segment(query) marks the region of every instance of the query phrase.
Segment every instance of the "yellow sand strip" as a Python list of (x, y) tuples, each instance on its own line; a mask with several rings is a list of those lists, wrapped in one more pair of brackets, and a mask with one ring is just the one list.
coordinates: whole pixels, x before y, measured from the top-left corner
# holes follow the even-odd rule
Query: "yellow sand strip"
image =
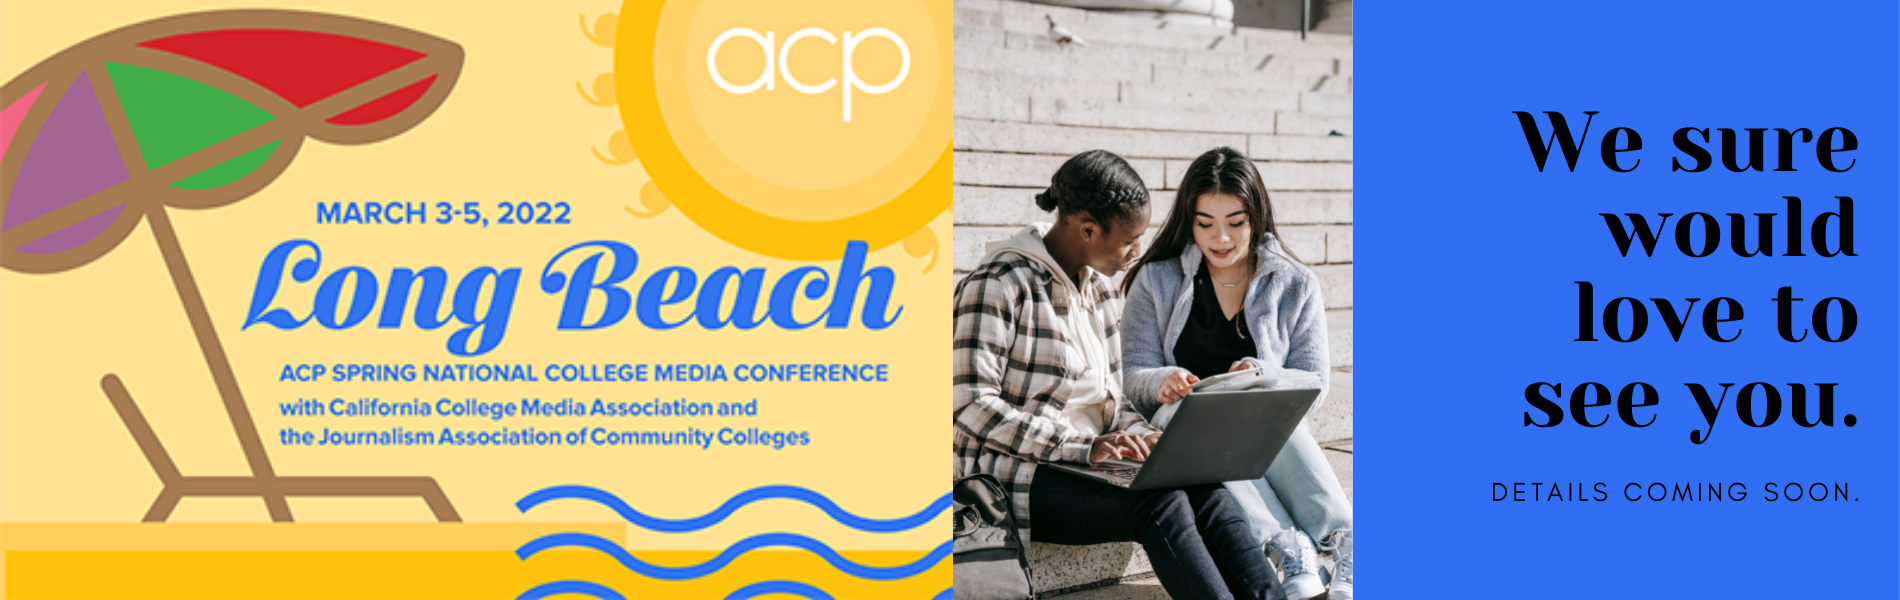
[[(929, 599), (950, 586), (951, 563), (947, 560), (917, 577), (891, 582), (872, 582), (845, 575), (810, 553), (793, 551), (756, 551), (742, 556), (725, 569), (701, 579), (683, 582), (656, 581), (637, 575), (610, 558), (592, 551), (552, 550), (523, 561), (506, 551), (59, 551), (7, 551), (8, 570), (4, 596), (20, 600), (101, 598), (154, 599), (332, 599), (409, 598), (417, 599), (514, 598), (542, 583), (564, 580), (590, 581), (608, 586), (628, 598), (723, 598), (748, 584), (772, 580), (796, 581), (816, 586), (838, 599), (871, 598)], [(673, 565), (698, 564), (714, 557), (716, 552), (635, 552), (645, 561)], [(917, 559), (918, 552), (844, 552), (849, 559), (863, 564), (896, 565)]]
[[(523, 543), (553, 532), (583, 532), (623, 541), (628, 532), (625, 523), (307, 523), (285, 524), (249, 523), (0, 523), (0, 571), (5, 581), (0, 597), (22, 599), (138, 598), (145, 599), (197, 599), (514, 598), (541, 584), (566, 580), (590, 581), (607, 586), (629, 598), (723, 598), (748, 584), (772, 580), (795, 581), (815, 586), (838, 598), (930, 598), (950, 586), (950, 560), (916, 577), (890, 582), (867, 581), (844, 574), (812, 553), (795, 550), (758, 550), (741, 556), (725, 569), (696, 581), (670, 582), (643, 578), (599, 551), (566, 548), (545, 551), (523, 561), (513, 553)], [(670, 567), (697, 565), (717, 557), (718, 551), (634, 550), (642, 561)], [(902, 551), (839, 551), (852, 561), (870, 566), (897, 566), (917, 560), (929, 549)]]
[(532, 539), (555, 532), (581, 532), (625, 543), (626, 524), (615, 522), (569, 523), (524, 523), (0, 523), (0, 548), (11, 550), (464, 550), (505, 550), (510, 552)]

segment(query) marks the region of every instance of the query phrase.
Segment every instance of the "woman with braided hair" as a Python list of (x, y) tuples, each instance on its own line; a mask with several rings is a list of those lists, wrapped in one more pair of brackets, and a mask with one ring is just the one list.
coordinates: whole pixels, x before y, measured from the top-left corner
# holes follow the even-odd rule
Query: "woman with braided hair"
[[(1317, 277), (1280, 245), (1265, 184), (1254, 165), (1237, 150), (1223, 147), (1207, 152), (1189, 164), (1174, 205), (1155, 242), (1122, 282), (1128, 293), (1122, 325), (1128, 339), (1123, 348), (1128, 398), (1143, 416), (1153, 416), (1161, 406), (1181, 400), (1201, 378), (1242, 369), (1265, 368), (1289, 379), (1316, 380), (1323, 391), (1330, 371), (1326, 318)], [(1328, 591), (1332, 600), (1350, 600), (1352, 593), (1352, 507), (1320, 448), (1303, 422), (1293, 433), (1262, 480), (1227, 483), (1283, 574), (1289, 598), (1300, 600)], [(1329, 590), (1320, 577), (1317, 550), (1332, 550), (1336, 563)]]
[(1056, 462), (1096, 464), (1109, 459), (1143, 460), (1160, 435), (1123, 395), (1119, 330), (1122, 296), (1109, 279), (1135, 262), (1150, 215), (1147, 187), (1124, 159), (1099, 149), (1074, 156), (1057, 170), (1048, 189), (1035, 197), (1039, 209), (1056, 211), (1055, 224), (1036, 223), (989, 247), (982, 263), (957, 286), (954, 316), (954, 441), (956, 477), (990, 473), (1009, 488), (1022, 539), (1072, 545), (1135, 541), (1144, 547), (1164, 588), (1172, 598), (1282, 600), (1286, 597), (1238, 503), (1220, 483), (1136, 492), (1039, 465)]

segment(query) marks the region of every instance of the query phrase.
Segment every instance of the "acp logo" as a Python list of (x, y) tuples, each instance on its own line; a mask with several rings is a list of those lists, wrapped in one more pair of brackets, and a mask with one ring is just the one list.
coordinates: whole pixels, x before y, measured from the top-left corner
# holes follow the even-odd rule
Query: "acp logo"
[[(813, 37), (834, 46), (839, 45), (840, 37), (824, 29), (809, 27), (794, 32), (774, 51), (776, 31), (763, 32), (744, 27), (735, 27), (722, 33), (713, 40), (706, 53), (706, 71), (717, 87), (734, 94), (749, 94), (763, 89), (768, 92), (776, 90), (776, 81), (781, 77), (794, 91), (809, 95), (825, 94), (838, 86), (838, 78), (828, 78), (816, 85), (798, 81), (791, 69), (790, 54), (796, 43)], [(879, 96), (897, 89), (908, 75), (911, 67), (911, 52), (901, 37), (887, 28), (875, 27), (858, 32), (843, 31), (840, 67), (844, 82), (842, 92), (843, 122), (852, 122), (853, 91)], [(887, 40), (895, 46), (901, 61), (895, 76), (881, 84), (869, 84), (859, 78), (853, 59), (860, 44), (869, 39)], [(731, 83), (719, 71), (719, 52), (726, 43), (735, 38), (750, 40), (763, 52), (764, 65), (756, 79), (742, 85)]]
[(946, 212), (951, 204), (951, 0), (830, 0), (818, 3), (777, 0), (627, 0), (619, 13), (614, 45), (614, 85), (622, 120), (636, 157), (666, 204), (727, 243), (764, 255), (795, 260), (837, 259), (849, 241), (865, 241), (875, 250), (904, 240)]

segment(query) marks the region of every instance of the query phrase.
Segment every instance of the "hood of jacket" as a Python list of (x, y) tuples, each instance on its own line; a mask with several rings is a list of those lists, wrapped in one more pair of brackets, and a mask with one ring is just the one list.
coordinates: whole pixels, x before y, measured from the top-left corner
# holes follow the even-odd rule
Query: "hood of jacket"
[[(1055, 283), (1055, 289), (1060, 291), (1053, 295), (1063, 304), (1070, 298), (1082, 299), (1085, 303), (1090, 294), (1085, 294), (1067, 274), (1048, 250), (1044, 237), (1052, 227), (1051, 223), (1038, 222), (1030, 224), (1007, 238), (986, 243), (983, 263), (999, 254), (1012, 252), (1036, 262), (1049, 272)], [(1100, 275), (1092, 269), (1085, 267), (1085, 283)]]

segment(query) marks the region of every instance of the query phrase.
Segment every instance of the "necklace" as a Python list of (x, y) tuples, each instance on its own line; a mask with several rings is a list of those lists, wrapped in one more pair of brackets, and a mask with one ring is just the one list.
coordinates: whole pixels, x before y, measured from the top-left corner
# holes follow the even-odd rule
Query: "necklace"
[(1210, 271), (1208, 275), (1209, 280), (1214, 283), (1218, 284), (1222, 287), (1228, 288), (1235, 287), (1239, 283), (1246, 280), (1245, 276), (1240, 280), (1233, 283), (1222, 282), (1213, 278)]

